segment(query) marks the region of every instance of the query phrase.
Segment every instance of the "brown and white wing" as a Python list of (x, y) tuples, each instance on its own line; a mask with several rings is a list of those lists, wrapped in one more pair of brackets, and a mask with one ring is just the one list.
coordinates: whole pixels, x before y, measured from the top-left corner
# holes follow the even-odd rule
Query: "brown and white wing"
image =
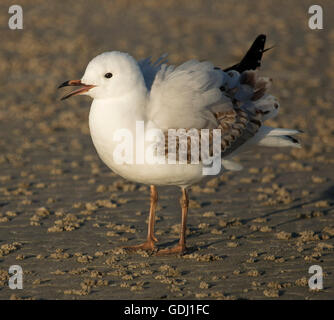
[[(213, 138), (215, 130), (220, 130), (221, 136), (221, 158), (226, 157), (235, 151), (256, 135), (261, 127), (264, 119), (272, 114), (278, 107), (275, 100), (271, 99), (272, 96), (266, 95), (266, 91), (269, 86), (270, 80), (263, 78), (257, 78), (254, 71), (248, 71), (241, 74), (239, 85), (235, 88), (221, 88), (223, 92), (223, 98), (219, 101), (223, 101), (228, 98), (229, 103), (217, 104), (210, 109), (211, 114), (215, 120), (215, 126), (209, 128), (209, 154), (213, 155)], [(197, 130), (197, 132), (192, 128), (188, 128), (189, 133), (187, 136), (187, 161), (191, 162), (191, 137), (196, 136), (200, 145), (201, 143), (202, 131), (200, 129), (206, 129), (205, 127)], [(168, 133), (166, 130), (165, 135), (165, 152), (170, 151), (170, 146), (168, 142)], [(179, 141), (176, 139), (176, 154), (179, 155)], [(199, 158), (201, 161), (201, 152), (199, 152)], [(272, 103), (268, 104), (268, 98)]]
[(215, 116), (218, 122), (218, 127), (216, 128), (221, 130), (221, 158), (225, 157), (230, 154), (237, 149), (257, 133), (262, 124), (260, 114), (254, 114), (248, 111), (236, 107), (232, 111), (228, 112), (219, 112), (215, 114)]

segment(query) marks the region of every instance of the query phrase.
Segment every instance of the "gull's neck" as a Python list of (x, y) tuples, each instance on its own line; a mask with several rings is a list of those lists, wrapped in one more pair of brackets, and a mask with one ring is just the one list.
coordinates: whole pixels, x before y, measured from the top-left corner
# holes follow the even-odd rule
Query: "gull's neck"
[(94, 99), (91, 107), (89, 119), (90, 125), (97, 126), (101, 128), (107, 128), (115, 130), (124, 128), (131, 129), (135, 127), (136, 121), (145, 120), (145, 108), (147, 96), (146, 88), (137, 88), (127, 94), (117, 98)]

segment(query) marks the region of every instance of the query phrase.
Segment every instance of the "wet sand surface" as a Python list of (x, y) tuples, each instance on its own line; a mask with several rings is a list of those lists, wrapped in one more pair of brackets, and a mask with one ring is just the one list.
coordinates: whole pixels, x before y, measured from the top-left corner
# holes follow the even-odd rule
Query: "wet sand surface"
[[(333, 22), (334, 6), (332, 1), (320, 1), (324, 11), (324, 29), (315, 31), (308, 28), (308, 8), (314, 1), (204, 1), (20, 1), (24, 12), (24, 30), (8, 30), (8, 11), (11, 1), (2, 1), (0, 8), (0, 89), (0, 299), (334, 299), (334, 169), (334, 130), (333, 93), (334, 87)], [(274, 49), (265, 54), (261, 73), (274, 79), (272, 92), (279, 98), (281, 105), (280, 114), (269, 125), (300, 129), (305, 132), (301, 137), (303, 149), (260, 149), (239, 158), (245, 170), (226, 174), (194, 186), (190, 192), (191, 204), (188, 223), (188, 253), (183, 256), (157, 257), (146, 253), (128, 254), (120, 247), (130, 244), (137, 244), (145, 239), (149, 204), (149, 188), (145, 186), (128, 182), (111, 172), (98, 157), (92, 144), (88, 129), (89, 97), (78, 97), (61, 102), (56, 86), (66, 80), (80, 78), (89, 60), (98, 54), (110, 50), (127, 51), (138, 59), (169, 52), (169, 62), (177, 64), (191, 58), (209, 60), (224, 67), (237, 63), (259, 33), (268, 34), (268, 46), (275, 45)], [(180, 220), (179, 193), (178, 188), (160, 187), (156, 229), (160, 248), (176, 244)], [(324, 289), (316, 292), (308, 290), (308, 270), (311, 265), (321, 265), (324, 273)], [(24, 271), (24, 290), (8, 289), (8, 268), (17, 263)]]

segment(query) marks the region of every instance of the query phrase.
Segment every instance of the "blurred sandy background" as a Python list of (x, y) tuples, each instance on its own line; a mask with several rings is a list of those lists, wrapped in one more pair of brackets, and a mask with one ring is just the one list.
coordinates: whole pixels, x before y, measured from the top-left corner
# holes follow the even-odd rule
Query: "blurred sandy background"
[[(11, 31), (8, 27), (8, 8), (14, 2), (5, 0), (0, 5), (0, 250), (0, 299), (7, 299), (176, 299), (334, 299), (334, 258), (333, 254), (334, 222), (334, 135), (333, 91), (334, 87), (333, 22), (334, 7), (332, 1), (317, 1), (324, 9), (324, 29), (315, 31), (308, 29), (308, 8), (315, 1), (232, 1), (170, 1), (20, 1), (24, 12), (24, 30)], [(148, 257), (144, 254), (128, 255), (118, 248), (127, 243), (136, 243), (145, 238), (149, 199), (148, 187), (127, 182), (114, 174), (97, 158), (88, 130), (89, 97), (81, 97), (60, 102), (57, 86), (65, 80), (80, 78), (88, 62), (99, 53), (112, 50), (127, 51), (137, 59), (169, 52), (169, 63), (179, 63), (191, 58), (210, 60), (219, 66), (226, 67), (239, 61), (259, 33), (267, 34), (267, 45), (276, 47), (264, 55), (261, 74), (274, 78), (273, 93), (279, 98), (281, 105), (280, 115), (270, 124), (304, 130), (302, 137), (303, 150), (265, 149), (242, 157), (243, 171), (226, 175), (192, 188), (188, 243), (191, 252), (183, 257)], [(171, 245), (177, 240), (180, 211), (178, 204), (179, 191), (175, 188), (160, 188), (160, 202), (157, 225), (159, 245)], [(324, 273), (324, 291), (310, 292), (308, 288), (308, 267), (315, 264), (322, 266)], [(13, 291), (8, 288), (8, 267), (15, 264), (21, 265), (24, 271), (24, 289)]]

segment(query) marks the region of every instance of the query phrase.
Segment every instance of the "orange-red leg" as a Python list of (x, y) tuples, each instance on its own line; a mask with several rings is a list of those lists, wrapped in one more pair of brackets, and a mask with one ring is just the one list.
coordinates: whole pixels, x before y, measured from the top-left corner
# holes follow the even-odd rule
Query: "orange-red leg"
[(182, 217), (180, 231), (180, 235), (179, 242), (176, 246), (172, 248), (159, 250), (157, 254), (159, 255), (176, 254), (181, 254), (185, 252), (186, 250), (186, 226), (188, 210), (189, 202), (188, 193), (186, 189), (182, 187), (182, 196), (180, 202), (182, 210)]
[(151, 184), (150, 189), (150, 210), (149, 214), (148, 231), (147, 238), (146, 242), (143, 243), (138, 245), (123, 247), (126, 249), (132, 251), (142, 250), (146, 250), (153, 251), (155, 248), (155, 242), (159, 240), (154, 236), (155, 216), (156, 209), (158, 198), (158, 194), (155, 186)]

